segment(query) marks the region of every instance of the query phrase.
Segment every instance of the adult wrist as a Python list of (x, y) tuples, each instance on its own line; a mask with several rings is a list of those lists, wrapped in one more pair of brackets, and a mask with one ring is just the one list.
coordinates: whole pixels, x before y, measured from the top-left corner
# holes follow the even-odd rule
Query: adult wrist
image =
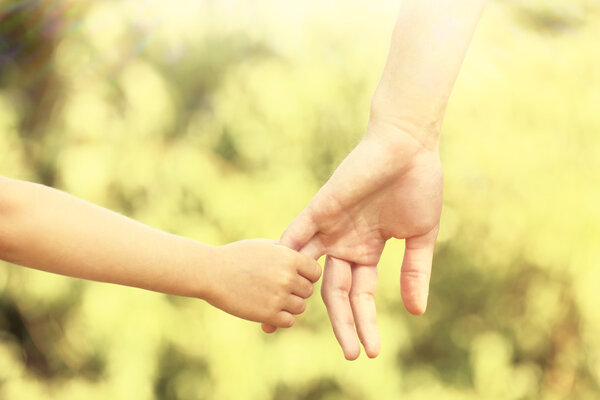
[(432, 152), (439, 152), (439, 129), (429, 124), (424, 124), (417, 121), (389, 114), (376, 112), (372, 110), (365, 134), (365, 139), (375, 139), (380, 142), (385, 146), (393, 149), (399, 147), (403, 149), (410, 148), (417, 152), (425, 151)]
[(449, 92), (445, 94), (441, 91), (430, 93), (422, 88), (416, 88), (411, 85), (397, 85), (385, 72), (371, 100), (370, 115), (369, 123), (387, 125), (405, 132), (413, 136), (429, 148), (438, 143)]

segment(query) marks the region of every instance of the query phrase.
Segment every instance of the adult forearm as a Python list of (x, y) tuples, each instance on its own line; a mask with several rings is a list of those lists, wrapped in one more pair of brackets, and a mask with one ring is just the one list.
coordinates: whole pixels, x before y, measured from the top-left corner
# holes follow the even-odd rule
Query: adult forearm
[(420, 136), (416, 138), (429, 147), (437, 145), (440, 130), (445, 109), (453, 86), (472, 36), (487, 0), (404, 0), (393, 33), (390, 51), (382, 76), (372, 100), (371, 122), (396, 125), (403, 130), (416, 131)]
[(213, 262), (213, 248), (209, 246), (151, 228), (123, 216), (56, 190), (40, 185), (0, 178), (2, 192), (0, 196), (0, 258), (21, 265), (70, 276), (138, 287), (161, 292), (189, 296), (202, 297), (206, 271)]

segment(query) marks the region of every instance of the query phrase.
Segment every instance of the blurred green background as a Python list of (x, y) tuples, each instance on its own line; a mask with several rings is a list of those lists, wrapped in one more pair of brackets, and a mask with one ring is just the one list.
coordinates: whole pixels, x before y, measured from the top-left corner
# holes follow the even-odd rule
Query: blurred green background
[[(119, 286), (82, 281), (0, 263), (0, 399), (277, 399), (597, 399), (600, 395), (600, 135), (600, 3), (595, 0), (497, 0), (488, 6), (466, 59), (447, 112), (441, 147), (446, 179), (443, 218), (436, 253), (429, 308), (424, 317), (409, 316), (400, 304), (399, 271), (403, 249), (401, 241), (389, 242), (381, 262), (377, 305), (383, 352), (376, 360), (345, 361), (332, 333), (323, 304), (316, 294), (294, 328), (267, 337), (257, 325), (228, 315), (198, 300), (179, 298)], [(399, 2), (234, 0), (174, 1), (54, 1), (0, 1), (0, 174), (50, 185), (162, 229), (216, 245), (251, 237), (277, 238), (359, 139), (367, 122), (370, 97), (384, 63)]]

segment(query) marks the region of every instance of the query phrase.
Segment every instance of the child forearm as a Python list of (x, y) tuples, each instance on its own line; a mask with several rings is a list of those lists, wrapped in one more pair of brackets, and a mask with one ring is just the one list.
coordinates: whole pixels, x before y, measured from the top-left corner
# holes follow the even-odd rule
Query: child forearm
[(170, 294), (201, 298), (221, 309), (239, 317), (280, 327), (290, 327), (294, 322), (294, 316), (303, 312), (306, 306), (305, 299), (312, 294), (312, 283), (320, 278), (320, 266), (311, 258), (267, 240), (242, 241), (219, 247), (213, 247), (154, 229), (115, 213), (56, 190), (44, 186), (0, 177), (0, 258), (13, 263), (60, 274), (92, 280), (122, 284)]
[(0, 177), (0, 258), (21, 265), (70, 276), (137, 287), (165, 293), (206, 298), (205, 287), (208, 266), (214, 265), (214, 247), (156, 230), (118, 214), (45, 186)]

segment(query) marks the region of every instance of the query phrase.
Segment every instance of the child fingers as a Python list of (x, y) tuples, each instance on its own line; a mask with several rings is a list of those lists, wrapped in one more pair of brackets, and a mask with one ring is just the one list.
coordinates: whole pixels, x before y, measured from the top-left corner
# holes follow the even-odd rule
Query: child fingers
[(285, 307), (284, 306), (284, 311), (286, 311), (292, 314), (300, 314), (304, 312), (306, 308), (306, 303), (305, 299), (295, 295), (290, 295), (287, 300), (287, 303)]
[(313, 291), (313, 283), (307, 279), (301, 276), (297, 276), (296, 283), (294, 288), (292, 292), (293, 294), (302, 298), (308, 298), (312, 295)]
[(286, 311), (279, 311), (270, 323), (271, 324), (276, 327), (281, 328), (287, 328), (291, 327), (294, 323), (295, 322), (295, 318), (290, 312)]
[(269, 334), (275, 332), (277, 329), (277, 327), (270, 324), (264, 323), (262, 323), (261, 326), (262, 330), (266, 333)]
[(299, 255), (297, 256), (302, 257), (302, 262), (298, 264), (299, 266), (297, 272), (313, 283), (318, 281), (320, 279), (322, 270), (320, 264), (311, 258)]

